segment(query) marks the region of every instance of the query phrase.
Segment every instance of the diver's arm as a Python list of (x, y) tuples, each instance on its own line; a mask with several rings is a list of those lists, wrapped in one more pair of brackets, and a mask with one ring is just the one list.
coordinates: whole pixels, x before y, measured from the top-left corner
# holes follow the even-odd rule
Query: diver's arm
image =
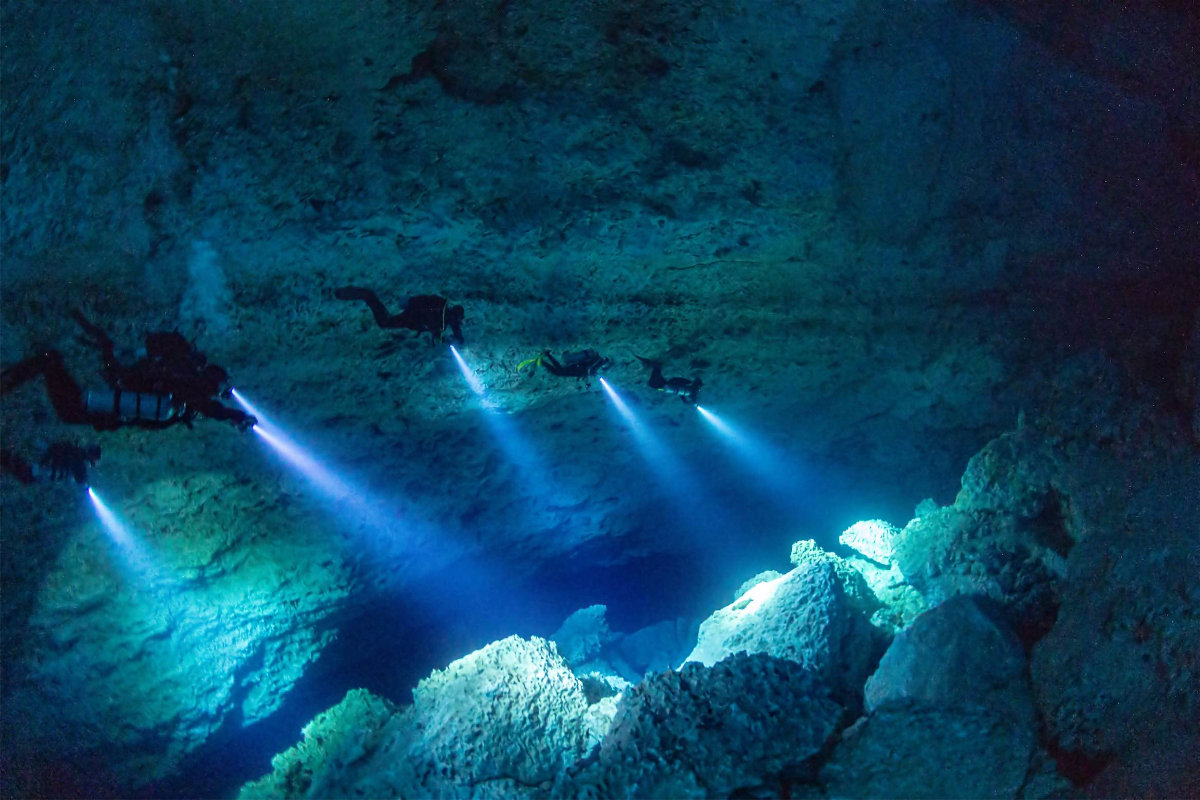
[(220, 421), (230, 422), (242, 430), (247, 430), (257, 424), (257, 418), (239, 409), (231, 408), (214, 399), (207, 399), (198, 408), (200, 414), (206, 417)]

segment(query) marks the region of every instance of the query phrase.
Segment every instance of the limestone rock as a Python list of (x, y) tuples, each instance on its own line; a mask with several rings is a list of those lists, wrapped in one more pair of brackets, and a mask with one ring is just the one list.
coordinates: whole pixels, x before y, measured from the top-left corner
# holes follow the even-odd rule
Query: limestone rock
[(882, 566), (889, 565), (893, 559), (895, 548), (895, 541), (899, 532), (895, 527), (881, 520), (859, 521), (839, 535), (839, 542)]
[(771, 784), (779, 786), (779, 773), (814, 756), (835, 732), (842, 711), (810, 671), (791, 661), (762, 654), (738, 654), (708, 668), (696, 663), (646, 679), (623, 698), (612, 726), (593, 759), (567, 771), (555, 786), (554, 796), (576, 798), (638, 797), (642, 798), (727, 797), (740, 790)]
[[(855, 552), (844, 559), (821, 551), (821, 557), (832, 561), (843, 578), (846, 591), (854, 598), (865, 598), (857, 602), (872, 623), (881, 629), (890, 632), (904, 627), (927, 607), (923, 597), (905, 576), (895, 557), (895, 549), (901, 532), (883, 520), (859, 521), (840, 535), (839, 542)], [(792, 556), (794, 564), (801, 557), (817, 558), (815, 542), (798, 542), (793, 547)]]
[(1165, 794), (1186, 794), (1193, 778), (1175, 769), (1156, 770), (1153, 779), (1145, 767), (1153, 753), (1164, 753), (1196, 737), (1195, 653), (1200, 651), (1200, 599), (1195, 578), (1200, 568), (1200, 495), (1200, 464), (1178, 423), (1154, 412), (1153, 398), (1127, 385), (1104, 359), (1084, 358), (1064, 369), (1050, 399), (1055, 411), (995, 440), (972, 459), (955, 505), (912, 521), (902, 534), (897, 558), (906, 575), (935, 603), (960, 594), (983, 594), (997, 603), (1032, 652), (1030, 671), (1039, 715), (1069, 777), (1076, 782), (1102, 781), (1110, 794), (1134, 795), (1172, 786)]
[[(60, 563), (44, 575), (26, 625), (44, 645), (41, 657), (7, 674), (2, 725), (6, 757), (35, 766), (96, 762), (94, 780), (133, 787), (164, 780), (228, 720), (236, 716), (249, 724), (267, 717), (280, 706), (295, 683), (338, 632), (328, 619), (344, 605), (351, 585), (350, 567), (318, 531), (286, 536), (267, 521), (257, 527), (240, 518), (227, 503), (245, 502), (254, 489), (227, 476), (203, 473), (185, 482), (163, 480), (129, 487), (129, 512), (120, 511), (127, 528), (127, 540), (120, 544), (94, 519), (82, 518), (75, 536), (63, 542)], [(177, 528), (163, 529), (155, 520), (172, 519)], [(144, 460), (149, 466), (165, 456), (160, 452)], [(120, 496), (114, 487), (105, 495)]]
[(420, 785), (419, 761), (410, 756), (410, 750), (419, 746), (419, 734), (413, 723), (411, 708), (401, 710), (388, 701), (363, 690), (352, 690), (340, 703), (319, 715), (303, 729), (303, 741), (272, 759), (273, 772), (245, 785), (238, 795), (240, 800), (264, 798), (304, 798), (400, 796), (415, 791)]
[(867, 715), (847, 731), (820, 775), (831, 797), (888, 796), (921, 797), (1017, 797), (1037, 752), (1032, 697), (1026, 675), (1024, 654), (1015, 635), (971, 598), (958, 597), (919, 616), (910, 628), (898, 634), (866, 686)]
[(1015, 724), (1032, 725), (1032, 700), (1025, 677), (1026, 659), (1020, 643), (1007, 625), (994, 619), (980, 599), (959, 595), (919, 616), (909, 628), (897, 633), (865, 687), (865, 707), (868, 712), (911, 704), (929, 708), (956, 710), (983, 708), (1011, 719)]
[(1066, 571), (1063, 555), (1057, 548), (1067, 546), (1057, 502), (1046, 494), (1048, 506), (1036, 519), (997, 511), (965, 511), (953, 506), (913, 519), (901, 533), (896, 563), (904, 577), (916, 588), (930, 605), (937, 605), (957, 594), (977, 594), (991, 597), (1004, 608), (1009, 620), (1027, 641), (1035, 640), (1049, 629), (1059, 602), (1059, 581)]
[(783, 576), (776, 570), (765, 570), (744, 581), (735, 591), (732, 598), (736, 600), (741, 597), (759, 584), (775, 580)]
[(560, 769), (584, 755), (590, 735), (583, 721), (589, 708), (582, 686), (550, 642), (535, 637), (528, 640), (513, 636), (486, 646), (422, 680), (413, 692), (414, 721), (421, 731), (423, 755), (428, 758), (439, 781), (464, 787), (505, 778), (527, 786), (552, 780)]
[[(812, 539), (794, 542), (790, 552), (790, 562), (797, 567), (812, 564), (826, 564), (833, 568), (851, 605), (866, 616), (870, 617), (882, 610), (881, 599), (868, 583), (865, 577), (870, 571), (853, 564), (851, 559), (844, 559), (822, 548)], [(858, 559), (873, 566), (874, 562)]]
[(613, 639), (605, 617), (606, 606), (598, 604), (578, 610), (570, 615), (549, 639), (555, 643), (560, 654), (572, 667), (581, 665), (597, 654), (607, 644)]
[(338, 705), (318, 717), (304, 729), (304, 741), (273, 760), (273, 773), (243, 787), (241, 797), (378, 797), (389, 796), (498, 797), (529, 793), (534, 786), (547, 784), (598, 740), (616, 709), (612, 697), (589, 706), (582, 687), (549, 641), (511, 637), (491, 644), (431, 674), (414, 689), (414, 704), (401, 709), (362, 690), (353, 691)]
[(665, 620), (621, 637), (614, 645), (619, 654), (637, 676), (641, 676), (649, 672), (657, 672), (680, 665), (694, 645), (698, 631), (698, 621), (680, 618), (673, 620)]
[(1001, 723), (988, 716), (966, 712), (919, 708), (878, 712), (849, 728), (820, 776), (829, 798), (886, 797), (924, 798), (971, 797), (1016, 797), (1021, 789), (1035, 744), (1032, 731)]
[[(1175, 786), (1162, 794), (1186, 795), (1195, 782), (1160, 757), (1182, 742), (1200, 739), (1200, 701), (1196, 690), (1200, 677), (1196, 654), (1200, 652), (1200, 542), (1200, 502), (1194, 487), (1200, 484), (1200, 468), (1190, 456), (1181, 454), (1181, 460), (1156, 476), (1128, 474), (1135, 497), (1110, 534), (1089, 537), (1074, 548), (1056, 625), (1031, 653), (1031, 669), (1038, 703), (1050, 736), (1062, 749), (1098, 763), (1109, 762), (1102, 778), (1115, 794), (1142, 794), (1158, 786)], [(1164, 768), (1152, 780), (1144, 764), (1161, 763)]]
[(697, 644), (687, 659), (710, 666), (736, 653), (761, 653), (792, 660), (810, 669), (839, 695), (857, 695), (881, 652), (882, 637), (852, 605), (833, 566), (828, 563), (807, 563), (774, 580), (758, 584), (731, 605), (717, 611), (701, 624)]

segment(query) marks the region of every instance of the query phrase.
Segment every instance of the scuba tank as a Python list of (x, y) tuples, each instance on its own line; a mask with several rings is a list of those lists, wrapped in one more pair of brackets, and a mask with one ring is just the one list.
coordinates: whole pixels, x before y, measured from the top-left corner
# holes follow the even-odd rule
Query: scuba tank
[(143, 393), (108, 389), (95, 391), (87, 391), (85, 398), (86, 408), (91, 413), (111, 415), (123, 421), (138, 420), (161, 422), (168, 421), (176, 415), (177, 411), (172, 404), (172, 394)]

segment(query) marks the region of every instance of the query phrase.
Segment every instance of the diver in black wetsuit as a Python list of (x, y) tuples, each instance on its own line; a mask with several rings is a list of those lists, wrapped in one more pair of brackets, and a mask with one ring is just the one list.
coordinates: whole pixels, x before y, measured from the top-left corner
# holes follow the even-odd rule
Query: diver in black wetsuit
[(101, 455), (100, 447), (94, 444), (83, 447), (67, 441), (60, 440), (51, 443), (44, 448), (36, 467), (11, 449), (0, 450), (0, 470), (24, 484), (31, 484), (43, 478), (53, 481), (71, 478), (78, 484), (87, 486), (87, 467), (96, 465)]
[(590, 378), (611, 365), (611, 359), (601, 356), (593, 349), (574, 352), (564, 352), (562, 362), (558, 361), (548, 350), (518, 365), (518, 371), (529, 365), (541, 366), (553, 375), (560, 377), (572, 377), (585, 380), (590, 387)]
[(112, 341), (103, 330), (89, 322), (76, 310), (71, 313), (86, 335), (83, 340), (102, 354), (102, 374), (108, 388), (84, 392), (66, 369), (62, 355), (54, 349), (45, 350), (0, 372), (0, 393), (6, 394), (39, 375), (44, 377), (48, 396), (60, 420), (69, 424), (87, 424), (98, 430), (112, 430), (129, 426), (151, 429), (165, 428), (181, 423), (190, 426), (197, 415), (228, 422), (244, 431), (258, 422), (252, 415), (224, 405), (215, 398), (229, 378), (224, 368), (207, 362), (206, 357), (177, 332), (152, 332), (145, 336), (146, 355), (127, 367), (117, 362)]
[(461, 326), (466, 314), (462, 305), (451, 306), (446, 298), (434, 295), (420, 295), (412, 297), (408, 300), (403, 311), (395, 315), (390, 314), (373, 290), (351, 286), (335, 289), (334, 296), (340, 300), (362, 300), (371, 311), (379, 327), (385, 329), (409, 329), (418, 333), (429, 332), (431, 336), (431, 344), (444, 338), (447, 326), (452, 330), (452, 338), (460, 344), (464, 342)]
[(643, 364), (651, 367), (651, 373), (648, 384), (652, 388), (678, 395), (685, 404), (696, 405), (698, 401), (698, 393), (702, 385), (702, 380), (698, 377), (690, 379), (679, 377), (664, 379), (662, 372), (662, 364), (658, 361), (636, 356)]

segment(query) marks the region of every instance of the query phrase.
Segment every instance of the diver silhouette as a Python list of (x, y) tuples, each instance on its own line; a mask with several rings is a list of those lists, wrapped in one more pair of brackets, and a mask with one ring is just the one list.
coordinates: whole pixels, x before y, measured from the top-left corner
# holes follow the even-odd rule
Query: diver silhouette
[(46, 349), (4, 370), (0, 375), (0, 393), (7, 394), (37, 376), (43, 376), (50, 401), (59, 419), (67, 424), (87, 424), (98, 430), (112, 430), (130, 426), (157, 430), (182, 423), (190, 427), (197, 416), (228, 422), (245, 431), (257, 422), (253, 416), (222, 404), (216, 398), (229, 377), (224, 369), (212, 363), (178, 332), (150, 332), (145, 337), (146, 354), (130, 366), (120, 365), (115, 356), (113, 342), (104, 331), (73, 310), (71, 314), (86, 334), (81, 340), (101, 353), (102, 375), (107, 385), (104, 389), (83, 391), (67, 370), (61, 354), (56, 350)]
[(94, 444), (82, 447), (65, 440), (51, 442), (43, 450), (35, 467), (13, 450), (6, 448), (0, 452), (0, 470), (11, 475), (22, 484), (32, 484), (42, 478), (55, 481), (71, 478), (78, 484), (87, 486), (87, 467), (96, 465), (101, 455), (100, 447)]
[(595, 349), (587, 349), (576, 352), (564, 352), (561, 363), (547, 350), (535, 357), (522, 362), (517, 366), (518, 372), (528, 365), (541, 366), (553, 375), (560, 377), (573, 377), (584, 380), (590, 386), (589, 378), (612, 365), (612, 359), (600, 356)]
[(685, 404), (696, 405), (698, 401), (697, 397), (702, 384), (701, 378), (697, 377), (690, 379), (679, 377), (664, 379), (662, 372), (662, 364), (658, 361), (636, 356), (642, 363), (652, 368), (648, 383), (651, 388), (678, 395)]
[(446, 298), (435, 295), (419, 295), (409, 298), (403, 310), (399, 314), (391, 315), (373, 290), (359, 287), (349, 286), (336, 289), (333, 295), (340, 300), (363, 301), (371, 311), (378, 326), (384, 329), (409, 329), (419, 333), (430, 332), (431, 344), (444, 338), (447, 326), (452, 330), (452, 338), (460, 344), (464, 342), (461, 326), (466, 314), (462, 305), (451, 306)]

